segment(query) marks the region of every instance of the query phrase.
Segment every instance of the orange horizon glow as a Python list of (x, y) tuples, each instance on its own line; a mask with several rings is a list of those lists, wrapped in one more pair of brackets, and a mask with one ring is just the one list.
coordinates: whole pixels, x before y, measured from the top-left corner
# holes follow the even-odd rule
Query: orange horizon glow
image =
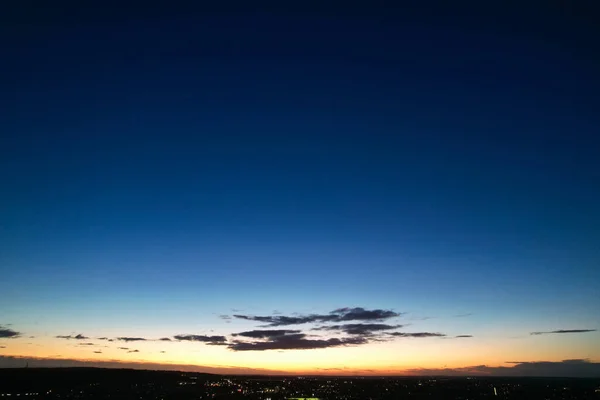
[[(507, 361), (532, 362), (540, 361), (557, 362), (570, 358), (574, 348), (566, 349), (559, 346), (542, 346), (546, 351), (542, 354), (529, 340), (500, 342), (491, 347), (487, 342), (441, 340), (392, 342), (353, 347), (341, 347), (315, 350), (263, 351), (232, 351), (219, 346), (199, 345), (195, 343), (167, 343), (149, 342), (100, 344), (87, 346), (77, 341), (48, 338), (26, 339), (11, 339), (10, 344), (1, 349), (0, 357), (11, 360), (15, 367), (24, 366), (28, 361), (30, 367), (71, 366), (172, 370), (221, 374), (309, 375), (338, 376), (352, 375), (371, 376), (398, 376), (431, 375), (431, 371), (485, 375), (479, 371), (470, 370), (475, 366), (504, 367), (508, 368), (514, 365)], [(584, 346), (581, 358), (596, 362), (600, 357), (589, 358), (583, 353), (590, 348)], [(138, 350), (130, 353), (119, 347)]]
[[(79, 367), (116, 368), (175, 371), (235, 375), (257, 375), (328, 376), (423, 376), (432, 375), (428, 368), (418, 368), (396, 369), (392, 368), (382, 369), (343, 369), (339, 368), (304, 370), (277, 370), (215, 365), (202, 365), (171, 363), (155, 363), (138, 360), (127, 361), (112, 359), (96, 359), (92, 358), (84, 359), (37, 357), (18, 355), (10, 355), (9, 357), (19, 360), (29, 367), (56, 367), (60, 368)], [(464, 375), (489, 375), (475, 370), (475, 366), (464, 365), (466, 366), (450, 366), (434, 369), (439, 371), (442, 376), (444, 370), (453, 374), (458, 372)], [(57, 365), (36, 365), (36, 362), (54, 361)], [(486, 365), (490, 367), (505, 367), (511, 365), (506, 363), (502, 365)], [(66, 365), (59, 365), (61, 361), (71, 362)], [(594, 363), (600, 362), (600, 360), (587, 360)]]

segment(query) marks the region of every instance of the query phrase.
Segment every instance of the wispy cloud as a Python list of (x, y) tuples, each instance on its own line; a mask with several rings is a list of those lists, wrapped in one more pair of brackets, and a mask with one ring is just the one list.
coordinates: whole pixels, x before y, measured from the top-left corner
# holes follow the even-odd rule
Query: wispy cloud
[(209, 344), (215, 344), (224, 343), (228, 340), (225, 336), (221, 336), (213, 335), (215, 336), (199, 335), (182, 334), (173, 336), (175, 339), (181, 341), (186, 341), (201, 342)]
[(243, 315), (237, 314), (233, 315), (235, 318), (259, 322), (273, 327), (277, 326), (296, 325), (310, 323), (345, 322), (348, 321), (381, 321), (402, 315), (392, 310), (385, 310), (379, 309), (371, 310), (367, 310), (361, 307), (354, 308), (340, 308), (332, 311), (328, 314), (320, 314), (298, 315), (288, 316), (282, 315), (260, 316)]
[(403, 325), (397, 325), (379, 324), (373, 323), (371, 324), (356, 324), (334, 325), (327, 326), (316, 328), (314, 330), (321, 330), (336, 331), (343, 332), (350, 335), (363, 335), (361, 336), (371, 335), (377, 332), (391, 330), (403, 327)]
[(66, 339), (85, 340), (90, 338), (88, 337), (87, 337), (82, 334), (78, 334), (74, 336), (70, 335), (59, 335), (55, 337), (57, 338)]
[(142, 341), (146, 341), (147, 339), (139, 337), (118, 337), (117, 340), (122, 341), (129, 342)]
[(21, 333), (5, 327), (1, 326), (0, 327), (0, 338), (16, 338), (20, 336), (22, 334)]
[(471, 338), (474, 336), (472, 335), (459, 335), (455, 336), (455, 338)]
[(354, 345), (359, 345), (367, 343), (367, 339), (361, 337), (341, 338), (317, 339), (307, 339), (305, 334), (298, 333), (287, 334), (269, 337), (268, 341), (253, 341), (249, 342), (243, 341), (235, 341), (227, 346), (234, 351), (254, 351), (277, 350), (295, 350), (318, 349)]
[(251, 330), (253, 331), (248, 331), (237, 333), (233, 333), (232, 336), (239, 336), (258, 339), (268, 339), (289, 334), (293, 334), (300, 333), (300, 330)]
[(456, 318), (461, 318), (468, 317), (473, 315), (473, 313), (462, 313), (464, 314), (459, 314), (452, 316)]
[(131, 350), (127, 352), (129, 353), (137, 353), (140, 351), (136, 349), (135, 350)]
[(585, 333), (598, 331), (595, 329), (570, 329), (568, 330), (559, 330), (549, 331), (531, 332), (530, 335), (537, 335), (554, 334), (558, 334), (579, 333)]
[(167, 337), (162, 337), (164, 338), (160, 338), (159, 341), (171, 341), (171, 339)]
[(414, 332), (410, 333), (404, 332), (391, 332), (387, 334), (393, 336), (398, 337), (419, 338), (440, 337), (446, 337), (446, 335), (441, 333), (423, 332)]

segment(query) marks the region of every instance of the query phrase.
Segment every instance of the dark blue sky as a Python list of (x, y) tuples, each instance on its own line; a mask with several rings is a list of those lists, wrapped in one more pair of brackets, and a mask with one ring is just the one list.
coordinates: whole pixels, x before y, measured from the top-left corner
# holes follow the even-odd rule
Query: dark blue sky
[[(201, 309), (219, 313), (248, 305), (259, 310), (329, 309), (349, 305), (389, 307), (419, 314), (477, 313), (481, 327), (492, 315), (556, 326), (556, 312), (568, 313), (575, 323), (598, 326), (600, 242), (599, 30), (593, 23), (595, 12), (584, 2), (565, 10), (555, 7), (524, 9), (440, 8), (436, 15), (424, 9), (332, 9), (298, 13), (292, 10), (221, 12), (140, 9), (15, 11), (3, 28), (1, 142), (0, 255), (2, 307), (13, 320), (52, 311), (56, 318), (77, 319), (75, 299), (85, 295), (89, 302), (86, 310), (135, 303), (135, 310), (176, 306), (177, 301), (196, 302)], [(130, 318), (126, 306), (121, 317)]]

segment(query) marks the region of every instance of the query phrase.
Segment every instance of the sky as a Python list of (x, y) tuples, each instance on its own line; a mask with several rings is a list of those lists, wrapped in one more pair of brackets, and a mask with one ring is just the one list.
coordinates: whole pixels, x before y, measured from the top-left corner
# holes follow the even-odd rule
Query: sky
[(0, 367), (87, 365), (245, 373), (396, 375), (600, 375), (600, 152), (598, 14), (591, 2), (549, 3), (538, 8), (449, 4), (430, 7), (327, 6), (250, 9), (151, 8), (14, 5), (1, 20), (0, 118)]

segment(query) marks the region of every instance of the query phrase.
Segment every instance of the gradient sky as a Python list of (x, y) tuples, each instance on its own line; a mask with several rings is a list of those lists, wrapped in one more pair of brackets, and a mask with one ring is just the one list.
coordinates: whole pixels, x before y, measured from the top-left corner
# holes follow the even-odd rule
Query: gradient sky
[[(418, 373), (422, 370), (468, 373), (485, 364), (492, 373), (542, 361), (599, 367), (600, 357), (600, 207), (599, 31), (595, 11), (582, 1), (579, 6), (511, 9), (439, 8), (435, 14), (417, 7), (402, 9), (357, 8), (253, 11), (126, 9), (13, 9), (2, 20), (0, 147), (0, 366), (15, 365), (26, 359), (53, 365), (83, 361), (96, 365), (144, 365), (238, 372), (262, 370), (307, 373)], [(273, 329), (295, 330), (258, 339), (233, 333)], [(361, 323), (360, 333), (316, 328)], [(306, 317), (307, 323), (277, 325), (277, 316)], [(365, 324), (390, 324), (387, 330), (369, 331)], [(196, 341), (174, 339), (176, 335), (197, 335)], [(243, 345), (275, 349), (242, 351)], [(56, 338), (81, 334), (89, 339)], [(148, 339), (121, 342), (118, 337)]]

